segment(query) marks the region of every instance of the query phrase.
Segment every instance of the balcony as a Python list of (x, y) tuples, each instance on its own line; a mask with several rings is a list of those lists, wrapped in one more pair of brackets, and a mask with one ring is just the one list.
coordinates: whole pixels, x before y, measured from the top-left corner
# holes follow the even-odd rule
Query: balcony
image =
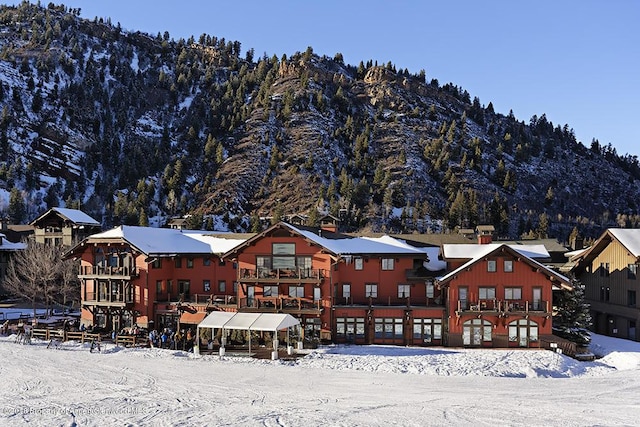
[(333, 306), (373, 306), (382, 307), (386, 306), (393, 307), (397, 307), (401, 306), (408, 307), (442, 307), (441, 297), (435, 298), (427, 298), (387, 296), (385, 297), (363, 297), (359, 298), (349, 297), (336, 297), (333, 301)]
[(322, 307), (322, 302), (319, 300), (315, 301), (309, 298), (281, 296), (275, 297), (264, 297), (242, 298), (240, 300), (239, 310), (247, 312), (267, 312), (297, 314), (320, 314)]
[(233, 295), (223, 295), (201, 294), (197, 294), (183, 293), (176, 296), (175, 294), (169, 296), (166, 292), (157, 295), (156, 303), (169, 303), (173, 304), (184, 303), (188, 303), (198, 305), (236, 305), (236, 297)]
[(496, 313), (500, 314), (507, 313), (527, 313), (531, 312), (548, 313), (551, 311), (551, 303), (548, 301), (537, 300), (533, 301), (523, 300), (501, 300), (492, 299), (488, 300), (479, 300), (475, 301), (463, 300), (458, 300), (456, 312), (460, 314), (469, 312), (478, 313)]
[(78, 275), (79, 278), (94, 279), (106, 279), (111, 278), (130, 279), (138, 276), (139, 274), (137, 267), (117, 267), (94, 265), (96, 266), (81, 266)]
[(405, 272), (406, 280), (414, 280), (423, 281), (433, 277), (433, 273), (423, 267), (415, 269), (406, 269)]
[(321, 270), (317, 269), (299, 268), (280, 268), (276, 269), (259, 267), (253, 269), (245, 268), (240, 269), (239, 275), (241, 281), (248, 282), (274, 283), (278, 282), (285, 283), (298, 283), (302, 282), (311, 283), (320, 283), (324, 277)]
[(85, 292), (83, 296), (82, 305), (105, 306), (123, 307), (134, 303), (134, 296), (131, 288), (128, 288), (123, 291), (110, 292)]

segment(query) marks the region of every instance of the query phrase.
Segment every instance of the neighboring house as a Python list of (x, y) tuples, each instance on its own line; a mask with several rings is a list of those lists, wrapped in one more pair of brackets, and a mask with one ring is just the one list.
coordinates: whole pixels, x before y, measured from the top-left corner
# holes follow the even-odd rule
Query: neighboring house
[(600, 334), (630, 339), (636, 341), (640, 340), (638, 325), (640, 321), (640, 310), (637, 300), (640, 289), (639, 267), (640, 263), (640, 229), (607, 229), (591, 247), (579, 252), (570, 260), (574, 274), (585, 285), (585, 302), (590, 305), (594, 331)]
[(9, 241), (4, 233), (0, 233), (0, 290), (2, 287), (2, 283), (6, 275), (8, 266), (11, 258), (13, 254), (17, 251), (26, 249), (27, 245), (20, 242), (16, 243)]
[(69, 247), (80, 241), (88, 236), (101, 231), (101, 226), (99, 222), (80, 210), (55, 207), (53, 207), (30, 223), (35, 228), (34, 235), (34, 240), (38, 243), (60, 245)]
[(234, 239), (232, 234), (226, 237), (212, 236), (211, 232), (162, 228), (120, 226), (111, 230), (89, 236), (70, 250), (64, 257), (81, 259), (79, 278), (81, 282), (82, 321), (87, 324), (97, 325), (108, 330), (118, 330), (136, 324), (141, 327), (156, 328), (170, 327), (174, 329), (180, 324), (196, 325), (203, 319), (209, 309), (222, 309), (232, 304), (235, 295), (234, 282), (236, 275), (233, 264), (225, 262), (218, 256), (241, 243), (245, 239)]
[(388, 236), (377, 238), (354, 237), (332, 232), (334, 224), (328, 224), (331, 230), (303, 227), (279, 223), (260, 233), (223, 255), (238, 265), (238, 311), (287, 313), (299, 318), (304, 330), (304, 339), (308, 341), (328, 340), (340, 343), (418, 345), (441, 344), (444, 318), (444, 308), (427, 267), (427, 252)]
[(486, 244), (462, 244), (442, 245), (442, 257), (447, 263), (447, 273), (438, 279), (437, 285), (445, 294), (448, 325), (446, 341), (449, 346), (503, 347), (541, 347), (541, 340), (552, 341), (552, 290), (562, 288), (571, 289), (569, 279), (540, 263), (535, 259), (548, 259), (549, 255), (543, 245), (511, 245), (490, 243)]

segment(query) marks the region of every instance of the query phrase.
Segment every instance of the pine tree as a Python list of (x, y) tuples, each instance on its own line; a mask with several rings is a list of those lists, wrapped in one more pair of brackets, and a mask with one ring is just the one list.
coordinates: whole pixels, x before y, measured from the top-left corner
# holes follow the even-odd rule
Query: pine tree
[(588, 346), (591, 339), (588, 329), (592, 324), (589, 305), (584, 302), (584, 285), (576, 280), (572, 281), (573, 290), (568, 290), (554, 291), (554, 299), (553, 304), (557, 311), (553, 318), (553, 330), (554, 334), (572, 341), (582, 346)]

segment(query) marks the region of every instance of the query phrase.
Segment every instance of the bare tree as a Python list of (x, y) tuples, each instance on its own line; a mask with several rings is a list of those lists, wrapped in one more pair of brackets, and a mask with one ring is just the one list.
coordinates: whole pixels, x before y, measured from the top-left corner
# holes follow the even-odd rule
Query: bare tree
[(5, 290), (16, 297), (22, 298), (31, 303), (35, 318), (36, 312), (36, 306), (38, 302), (45, 303), (49, 307), (52, 302), (66, 302), (66, 298), (71, 294), (71, 288), (77, 281), (77, 274), (74, 281), (68, 269), (72, 269), (75, 261), (62, 261), (63, 248), (56, 246), (30, 241), (26, 249), (15, 253), (8, 266), (4, 284)]

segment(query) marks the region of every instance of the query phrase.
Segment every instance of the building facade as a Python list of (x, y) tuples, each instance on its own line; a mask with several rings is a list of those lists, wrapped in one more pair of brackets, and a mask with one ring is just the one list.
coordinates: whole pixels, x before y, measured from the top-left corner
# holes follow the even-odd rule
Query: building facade
[(552, 335), (553, 290), (563, 288), (572, 290), (569, 279), (535, 260), (545, 260), (550, 256), (543, 245), (512, 246), (504, 244), (489, 243), (474, 245), (443, 245), (443, 257), (448, 263), (447, 273), (436, 282), (446, 296), (446, 310), (448, 318), (447, 343), (452, 346), (493, 347), (540, 347), (542, 339), (550, 340)]
[(607, 229), (594, 244), (577, 255), (572, 260), (574, 265), (572, 270), (578, 279), (584, 284), (585, 294), (585, 300), (590, 306), (593, 323), (593, 330), (599, 334), (640, 341), (638, 326), (640, 319), (640, 311), (637, 301), (637, 297), (640, 292), (640, 278), (638, 277), (640, 261), (640, 229)]
[(123, 226), (91, 236), (72, 249), (67, 256), (81, 258), (83, 321), (115, 330), (135, 324), (144, 327), (171, 327), (190, 322), (194, 326), (211, 310), (290, 314), (300, 321), (302, 339), (309, 345), (325, 342), (366, 344), (421, 345), (488, 347), (539, 347), (541, 337), (552, 334), (552, 293), (554, 288), (569, 287), (569, 280), (534, 259), (546, 260), (549, 256), (543, 246), (523, 245), (517, 248), (502, 244), (445, 244), (440, 247), (420, 246), (392, 236), (358, 237), (310, 227), (278, 223), (259, 233), (250, 235), (215, 235), (210, 232)]
[(135, 325), (147, 328), (177, 328), (179, 323), (195, 325), (205, 317), (208, 309), (223, 309), (230, 306), (235, 308), (235, 266), (222, 260), (218, 255), (243, 241), (231, 238), (215, 237), (206, 232), (159, 228), (122, 226), (88, 237), (69, 251), (65, 256), (81, 259), (79, 277), (81, 284), (82, 322), (109, 330), (117, 330)]
[(33, 238), (38, 243), (69, 247), (79, 242), (86, 237), (101, 231), (101, 224), (90, 216), (79, 210), (55, 207), (48, 210), (30, 223), (34, 228), (34, 233)]

